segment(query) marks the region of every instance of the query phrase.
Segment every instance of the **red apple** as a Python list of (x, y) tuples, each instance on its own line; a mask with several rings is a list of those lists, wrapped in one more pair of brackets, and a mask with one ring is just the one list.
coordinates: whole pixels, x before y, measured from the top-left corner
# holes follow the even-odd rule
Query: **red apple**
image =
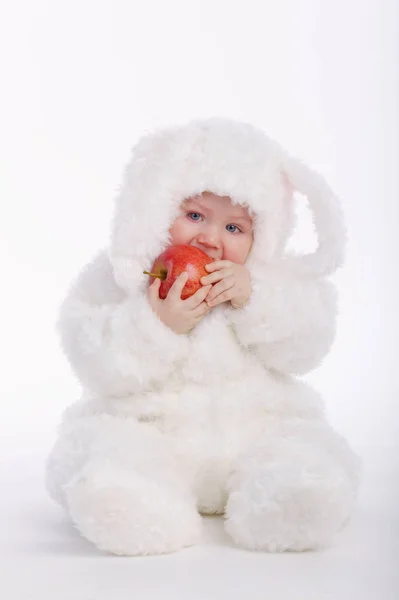
[(205, 265), (209, 264), (214, 260), (200, 249), (189, 245), (169, 246), (155, 261), (150, 272), (144, 270), (144, 274), (151, 276), (153, 282), (155, 278), (160, 278), (162, 282), (159, 289), (159, 298), (165, 299), (172, 285), (182, 272), (186, 271), (188, 274), (188, 279), (181, 293), (181, 299), (185, 299), (193, 295), (196, 291), (202, 287), (200, 279), (209, 273), (205, 269)]

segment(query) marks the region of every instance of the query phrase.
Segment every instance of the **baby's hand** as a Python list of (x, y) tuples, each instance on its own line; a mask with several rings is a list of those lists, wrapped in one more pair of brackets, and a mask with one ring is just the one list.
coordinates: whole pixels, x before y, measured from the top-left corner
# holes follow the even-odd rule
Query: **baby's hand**
[(208, 294), (205, 300), (210, 308), (226, 301), (231, 301), (232, 308), (242, 308), (248, 301), (252, 293), (251, 278), (249, 271), (244, 265), (240, 265), (227, 260), (222, 260), (211, 263), (205, 267), (210, 274), (201, 278), (201, 285), (214, 284)]
[(203, 317), (209, 313), (211, 309), (204, 300), (207, 294), (211, 290), (211, 285), (203, 286), (190, 297), (184, 300), (181, 299), (181, 294), (188, 277), (187, 273), (182, 273), (175, 281), (169, 290), (165, 300), (159, 298), (159, 290), (161, 281), (158, 277), (154, 281), (148, 288), (147, 293), (150, 305), (161, 321), (177, 334), (187, 334), (201, 321)]

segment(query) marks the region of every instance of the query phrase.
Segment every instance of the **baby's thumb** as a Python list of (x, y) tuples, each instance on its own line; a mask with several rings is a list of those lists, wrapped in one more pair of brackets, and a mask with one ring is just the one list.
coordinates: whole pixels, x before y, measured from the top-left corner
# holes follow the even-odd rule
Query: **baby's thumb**
[(159, 289), (161, 282), (160, 278), (155, 278), (154, 282), (149, 286), (148, 291), (148, 295), (150, 299), (151, 300), (155, 301), (155, 300), (159, 299)]

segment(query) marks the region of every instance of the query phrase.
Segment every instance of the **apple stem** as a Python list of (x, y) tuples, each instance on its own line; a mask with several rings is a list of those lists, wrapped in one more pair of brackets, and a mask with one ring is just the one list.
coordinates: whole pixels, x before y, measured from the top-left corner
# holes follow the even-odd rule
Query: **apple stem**
[(151, 273), (146, 271), (143, 271), (143, 273), (152, 277), (162, 279), (160, 280), (165, 280), (166, 278), (166, 274), (167, 273), (163, 272), (160, 274)]

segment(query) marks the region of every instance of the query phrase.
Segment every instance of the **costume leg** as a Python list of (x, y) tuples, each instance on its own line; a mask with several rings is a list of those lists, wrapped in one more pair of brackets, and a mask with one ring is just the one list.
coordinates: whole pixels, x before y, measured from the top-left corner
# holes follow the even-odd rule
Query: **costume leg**
[(52, 496), (64, 505), (79, 532), (99, 548), (120, 555), (139, 555), (169, 553), (196, 543), (200, 537), (201, 519), (196, 509), (196, 504), (189, 479), (183, 471), (183, 467), (177, 460), (167, 439), (151, 425), (124, 418), (105, 415), (83, 417), (64, 429), (49, 459), (47, 469), (47, 485)]
[(334, 432), (326, 422), (296, 418), (288, 421), (271, 421), (264, 442), (239, 459), (229, 480), (229, 496), (226, 508), (226, 529), (238, 545), (249, 549), (276, 552), (288, 550), (299, 551), (319, 548), (328, 545), (335, 534), (349, 517), (356, 494), (360, 465), (357, 456), (352, 452), (343, 438)]

